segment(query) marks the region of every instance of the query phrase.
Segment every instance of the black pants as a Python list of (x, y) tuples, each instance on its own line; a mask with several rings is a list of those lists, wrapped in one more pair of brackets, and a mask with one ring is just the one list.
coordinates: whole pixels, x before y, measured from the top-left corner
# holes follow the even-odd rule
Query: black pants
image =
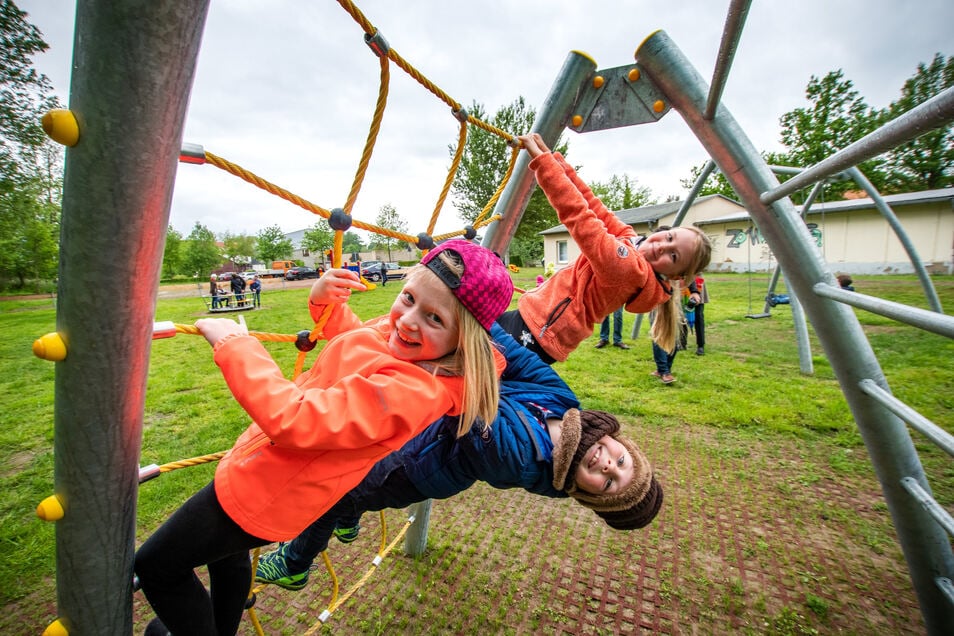
[(704, 348), (705, 344), (705, 323), (704, 312), (705, 304), (700, 303), (695, 308), (695, 333), (696, 343), (698, 348)]
[[(249, 550), (271, 543), (244, 532), (220, 507), (211, 482), (187, 501), (140, 547), (135, 558), (135, 569), (142, 590), (156, 614), (170, 632), (176, 636), (222, 636), (235, 634), (238, 630), (251, 582)], [(210, 591), (206, 590), (193, 569), (207, 564), (210, 581)]]
[(330, 509), (289, 544), (285, 550), (286, 565), (293, 574), (306, 571), (319, 553), (325, 550), (335, 528), (340, 524), (343, 528), (355, 525), (365, 511), (377, 511), (389, 508), (401, 508), (423, 501), (428, 498), (415, 487), (408, 478), (401, 453), (397, 451), (377, 462), (360, 484), (350, 491)]

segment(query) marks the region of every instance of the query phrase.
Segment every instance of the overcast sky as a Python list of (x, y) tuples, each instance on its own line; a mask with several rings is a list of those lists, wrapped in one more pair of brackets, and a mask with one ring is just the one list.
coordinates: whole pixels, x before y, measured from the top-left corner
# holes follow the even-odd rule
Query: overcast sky
[[(363, 30), (335, 0), (211, 0), (183, 137), (326, 209), (344, 206), (368, 132), (378, 91), (379, 64), (363, 41)], [(599, 69), (628, 65), (643, 38), (663, 28), (704, 78), (711, 79), (729, 4), (729, 0), (615, 0), (489, 0), (466, 3), (431, 0), (356, 0), (356, 4), (401, 56), (461, 105), (480, 102), (489, 114), (523, 96), (535, 110), (541, 106), (570, 51), (583, 51), (595, 60)], [(882, 108), (898, 97), (902, 83), (935, 54), (954, 55), (954, 3), (950, 0), (803, 0), (797, 3), (753, 0), (722, 100), (758, 150), (780, 150), (778, 117), (794, 108), (808, 106), (803, 94), (809, 79), (841, 68), (870, 106)], [(392, 63), (390, 93), (378, 143), (352, 216), (372, 224), (382, 205), (393, 204), (413, 235), (425, 230), (450, 164), (448, 146), (456, 143), (459, 125), (443, 103)], [(658, 123), (581, 135), (568, 131), (569, 157), (590, 183), (625, 174), (659, 198), (687, 194), (680, 182), (709, 157), (674, 110)], [(276, 223), (286, 232), (313, 226), (316, 216), (213, 167), (179, 164), (169, 223), (186, 236), (197, 221), (216, 232), (253, 233)], [(36, 58), (36, 67), (48, 76), (64, 103), (68, 103), (75, 3), (64, 0), (16, 0), (51, 48)], [(449, 196), (437, 227), (437, 234), (462, 227)]]

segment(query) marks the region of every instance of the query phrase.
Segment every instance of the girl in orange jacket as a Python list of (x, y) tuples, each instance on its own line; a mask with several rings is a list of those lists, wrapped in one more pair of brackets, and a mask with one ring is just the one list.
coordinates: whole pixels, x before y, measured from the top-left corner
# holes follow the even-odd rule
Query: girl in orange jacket
[[(388, 315), (362, 323), (345, 303), (353, 290), (366, 289), (354, 271), (332, 270), (314, 282), (308, 304), (316, 323), (329, 304), (334, 306), (323, 332), (328, 341), (313, 367), (293, 381), (287, 380), (261, 344), (241, 325), (226, 319), (201, 319), (195, 324), (213, 347), (213, 356), (233, 395), (254, 420), (218, 465), (213, 481), (178, 509), (138, 551), (134, 565), (142, 589), (157, 615), (146, 634), (234, 634), (238, 627), (251, 579), (249, 549), (295, 537), (359, 482), (376, 461), (395, 450), (444, 414), (460, 415), (459, 435), (467, 432), (478, 418), (491, 423), (498, 411), (498, 378), (506, 362), (490, 341), (489, 328), (511, 301), (513, 285), (504, 263), (488, 249), (456, 239), (431, 250), (412, 271)], [(211, 596), (194, 573), (195, 566), (208, 565)]]
[(658, 307), (651, 333), (654, 340), (667, 350), (673, 349), (679, 325), (679, 298), (673, 298), (669, 280), (695, 275), (709, 264), (712, 246), (704, 233), (694, 226), (674, 228), (642, 238), (602, 204), (559, 153), (551, 153), (538, 133), (518, 137), (532, 159), (529, 166), (558, 216), (583, 252), (570, 266), (559, 271), (543, 284), (524, 293), (518, 301), (518, 309), (504, 314), (498, 322), (518, 341), (536, 352), (548, 363), (564, 360), (584, 340), (592, 335), (594, 326), (622, 305), (631, 313), (644, 313)]

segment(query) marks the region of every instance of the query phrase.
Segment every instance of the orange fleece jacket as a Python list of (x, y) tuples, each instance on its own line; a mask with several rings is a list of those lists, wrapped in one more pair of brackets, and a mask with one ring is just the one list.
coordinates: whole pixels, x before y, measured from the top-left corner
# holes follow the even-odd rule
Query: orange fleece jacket
[(603, 205), (558, 152), (536, 157), (529, 165), (544, 193), (582, 252), (573, 263), (557, 272), (542, 285), (523, 293), (518, 302), (518, 311), (538, 344), (555, 360), (564, 361), (579, 344), (593, 333), (594, 326), (621, 306), (634, 313), (645, 313), (667, 300), (671, 294), (671, 288), (656, 275), (649, 264), (636, 248), (637, 233)]
[[(460, 414), (464, 380), (458, 376), (436, 375), (422, 366), (393, 358), (386, 345), (390, 327), (387, 315), (363, 325), (347, 306), (336, 307), (324, 331), (329, 340), (312, 368), (290, 382), (258, 340), (250, 336), (229, 336), (215, 345), (214, 358), (235, 398), (254, 420), (219, 463), (214, 481), (216, 495), (225, 512), (246, 532), (268, 541), (285, 541), (294, 538), (358, 483), (378, 460), (392, 452), (444, 414)], [(498, 377), (505, 367), (504, 357), (495, 350)], [(317, 320), (325, 306), (310, 305), (313, 319)]]

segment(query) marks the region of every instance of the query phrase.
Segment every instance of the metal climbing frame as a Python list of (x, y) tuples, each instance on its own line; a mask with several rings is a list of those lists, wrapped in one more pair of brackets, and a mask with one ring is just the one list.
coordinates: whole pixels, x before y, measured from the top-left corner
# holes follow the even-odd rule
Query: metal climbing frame
[[(710, 89), (666, 33), (659, 31), (649, 36), (636, 51), (636, 64), (630, 66), (623, 82), (653, 84), (641, 94), (660, 94), (665, 104), (641, 100), (618, 107), (613, 126), (623, 126), (646, 121), (632, 111), (673, 109), (679, 112), (743, 201), (785, 272), (788, 286), (801, 301), (838, 380), (865, 443), (895, 526), (928, 633), (947, 634), (954, 623), (954, 563), (949, 536), (954, 536), (954, 519), (934, 498), (905, 422), (953, 456), (954, 437), (893, 397), (874, 352), (849, 304), (954, 339), (954, 318), (943, 314), (932, 297), (933, 286), (927, 296), (937, 311), (929, 311), (841, 290), (787, 195), (846, 169), (857, 179), (856, 164), (954, 119), (954, 88), (944, 92), (813, 167), (807, 169), (780, 186), (773, 173), (724, 106), (716, 103), (722, 88)], [(564, 128), (588, 117), (581, 106), (587, 93), (602, 90), (607, 72), (597, 69), (588, 57), (572, 52), (539, 115), (535, 129), (552, 145)], [(486, 238), (484, 243), (497, 250), (508, 243), (533, 186), (524, 157), (494, 212), (503, 214), (503, 220)], [(724, 78), (724, 56), (720, 56), (715, 82)]]

